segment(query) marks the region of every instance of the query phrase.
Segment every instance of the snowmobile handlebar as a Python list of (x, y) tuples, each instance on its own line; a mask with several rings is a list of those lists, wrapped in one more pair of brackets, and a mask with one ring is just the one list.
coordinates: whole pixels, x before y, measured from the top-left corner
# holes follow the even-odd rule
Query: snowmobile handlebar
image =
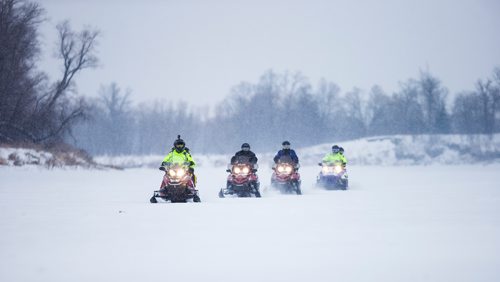
[(189, 167), (191, 164), (190, 162), (178, 163), (166, 162), (162, 162), (161, 167), (160, 165), (159, 170), (164, 171), (168, 168), (172, 166), (178, 165), (179, 166)]
[(344, 167), (346, 166), (346, 163), (345, 163), (338, 161), (336, 162), (321, 162), (317, 164), (320, 166), (331, 166), (340, 165)]

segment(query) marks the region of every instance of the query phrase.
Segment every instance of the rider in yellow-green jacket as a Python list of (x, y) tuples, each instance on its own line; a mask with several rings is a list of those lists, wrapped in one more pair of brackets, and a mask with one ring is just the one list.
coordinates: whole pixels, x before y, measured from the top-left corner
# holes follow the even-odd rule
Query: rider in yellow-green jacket
[(179, 164), (189, 163), (189, 171), (193, 178), (194, 183), (196, 184), (196, 177), (194, 174), (194, 168), (196, 164), (190, 153), (188, 148), (186, 148), (185, 143), (181, 138), (180, 140), (180, 134), (174, 142), (174, 146), (171, 151), (163, 160), (162, 165), (166, 163), (170, 163)]
[(330, 153), (326, 154), (322, 161), (324, 163), (330, 163), (341, 162), (344, 166), (347, 164), (347, 160), (343, 154), (343, 148), (340, 147), (336, 145), (332, 146), (332, 153)]
[(182, 164), (187, 162), (189, 165), (190, 170), (194, 171), (195, 163), (192, 157), (189, 152), (189, 149), (185, 147), (184, 141), (177, 139), (174, 144), (174, 147), (170, 153), (163, 159), (163, 163), (175, 163)]

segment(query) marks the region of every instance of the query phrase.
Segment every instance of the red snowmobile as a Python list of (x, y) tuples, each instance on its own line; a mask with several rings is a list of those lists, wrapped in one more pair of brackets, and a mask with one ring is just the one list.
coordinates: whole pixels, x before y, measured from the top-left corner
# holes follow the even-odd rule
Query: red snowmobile
[(159, 191), (154, 191), (154, 195), (150, 199), (150, 203), (157, 203), (157, 198), (174, 203), (177, 202), (186, 202), (191, 199), (194, 202), (202, 202), (195, 187), (195, 184), (193, 180), (193, 175), (189, 171), (189, 163), (180, 164), (168, 163), (164, 163), (159, 169), (165, 172)]
[(238, 197), (252, 197), (252, 195), (260, 199), (261, 195), (259, 189), (260, 184), (258, 178), (256, 174), (257, 168), (257, 164), (252, 164), (245, 160), (240, 159), (234, 163), (228, 165), (228, 169), (226, 171), (230, 173), (227, 178), (227, 184), (225, 189), (221, 188), (219, 195), (220, 198), (223, 198), (227, 195), (234, 195)]
[(299, 165), (291, 161), (290, 162), (284, 161), (282, 162), (280, 161), (272, 168), (274, 171), (271, 178), (271, 186), (278, 190), (282, 193), (287, 194), (295, 193), (298, 195), (302, 195), (301, 188), (301, 184), (300, 175), (298, 172)]

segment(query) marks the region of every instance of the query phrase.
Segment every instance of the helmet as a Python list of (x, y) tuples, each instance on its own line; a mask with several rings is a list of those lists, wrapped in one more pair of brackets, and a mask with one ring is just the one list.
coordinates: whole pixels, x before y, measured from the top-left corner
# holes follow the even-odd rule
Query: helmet
[(173, 146), (174, 144), (174, 147), (177, 152), (182, 152), (180, 151), (184, 150), (185, 146), (185, 142), (180, 138), (180, 135), (178, 135), (176, 141), (175, 139)]
[(250, 149), (250, 145), (248, 143), (244, 143), (241, 145), (241, 149), (245, 151), (249, 151)]
[(289, 141), (285, 141), (282, 143), (283, 149), (290, 149), (290, 142)]
[(333, 145), (332, 148), (332, 152), (334, 153), (338, 153), (340, 151), (340, 147), (336, 145)]
[(339, 147), (339, 151), (342, 155), (344, 152), (344, 148), (343, 147)]

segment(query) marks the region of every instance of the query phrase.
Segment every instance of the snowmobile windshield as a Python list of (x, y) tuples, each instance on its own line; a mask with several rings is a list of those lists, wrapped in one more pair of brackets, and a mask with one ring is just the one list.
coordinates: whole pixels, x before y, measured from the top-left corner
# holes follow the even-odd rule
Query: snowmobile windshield
[(251, 165), (250, 158), (249, 156), (237, 156), (235, 162), (237, 164), (246, 164)]
[(291, 157), (290, 155), (283, 155), (279, 158), (278, 162), (280, 163), (284, 163), (293, 164), (294, 162)]
[(343, 166), (343, 163), (340, 161), (330, 161), (328, 162), (324, 162), (323, 161), (322, 166), (334, 166), (338, 165)]
[(185, 168), (189, 167), (190, 163), (188, 162), (184, 162), (183, 160), (181, 161), (167, 162), (162, 165), (167, 169), (173, 166), (178, 166), (187, 167)]

